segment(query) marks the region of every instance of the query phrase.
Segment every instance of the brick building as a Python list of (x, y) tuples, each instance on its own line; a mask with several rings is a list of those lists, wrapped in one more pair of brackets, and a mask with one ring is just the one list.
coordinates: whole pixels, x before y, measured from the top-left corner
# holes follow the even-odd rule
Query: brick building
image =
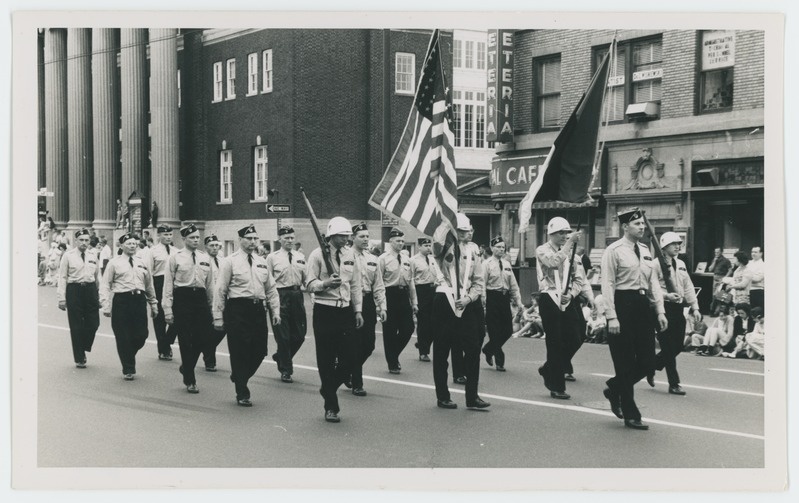
[(684, 235), (689, 264), (710, 260), (715, 246), (729, 253), (763, 243), (764, 123), (764, 32), (756, 31), (621, 30), (617, 33), (618, 53), (610, 74), (600, 138), (605, 141), (597, 175), (590, 191), (595, 203), (581, 208), (559, 203), (535, 203), (531, 231), (518, 235), (518, 207), (559, 131), (575, 107), (612, 40), (614, 30), (527, 30), (514, 32), (513, 143), (498, 144), (490, 178), (482, 188), (490, 187), (491, 201), (502, 209), (500, 227), (520, 251), (520, 258), (531, 263), (536, 247), (545, 241), (545, 224), (554, 215), (566, 216), (574, 226), (580, 220), (586, 233), (585, 244), (597, 258), (606, 244), (620, 237), (620, 227), (615, 217), (618, 209), (636, 205), (646, 210), (658, 233), (672, 229)]
[[(41, 114), (39, 184), (54, 195), (46, 203), (60, 229), (93, 226), (102, 234), (116, 233), (117, 199), (125, 201), (132, 192), (143, 197), (143, 210), (136, 223), (146, 228), (152, 203), (157, 202), (159, 223), (196, 222), (205, 233), (217, 233), (229, 253), (235, 246), (237, 228), (254, 221), (264, 241), (275, 240), (278, 221), (294, 226), (307, 253), (316, 246), (300, 187), (304, 187), (323, 226), (330, 217), (340, 214), (355, 222), (367, 220), (375, 238), (380, 238), (381, 215), (368, 205), (368, 198), (379, 181), (404, 128), (430, 37), (430, 30), (132, 29), (54, 29), (39, 30)], [(444, 50), (452, 52), (452, 33), (442, 34)], [(267, 204), (281, 205), (286, 212), (267, 212)]]

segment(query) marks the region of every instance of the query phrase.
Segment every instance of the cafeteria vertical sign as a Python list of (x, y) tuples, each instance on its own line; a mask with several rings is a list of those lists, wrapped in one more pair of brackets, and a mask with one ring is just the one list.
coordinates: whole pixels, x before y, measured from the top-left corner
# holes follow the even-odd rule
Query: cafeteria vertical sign
[(513, 142), (513, 30), (491, 30), (488, 34), (487, 54), (488, 58), (487, 87), (487, 141), (506, 143)]

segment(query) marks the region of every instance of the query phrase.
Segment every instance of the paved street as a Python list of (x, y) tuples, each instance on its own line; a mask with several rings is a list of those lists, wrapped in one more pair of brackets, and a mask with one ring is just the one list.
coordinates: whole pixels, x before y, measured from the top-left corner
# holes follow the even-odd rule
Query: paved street
[[(655, 390), (641, 382), (636, 387), (636, 397), (650, 432), (631, 431), (611, 414), (602, 395), (603, 383), (613, 371), (608, 346), (585, 344), (574, 359), (577, 382), (567, 384), (572, 401), (551, 400), (536, 371), (545, 356), (544, 340), (512, 338), (506, 345), (508, 371), (500, 374), (482, 362), (480, 395), (493, 404), (489, 412), (466, 411), (462, 386), (450, 385), (459, 410), (437, 409), (430, 363), (418, 362), (412, 340), (402, 357), (403, 373), (394, 377), (386, 369), (379, 332), (376, 350), (363, 372), (368, 397), (354, 397), (344, 387), (339, 391), (342, 423), (331, 424), (324, 422), (312, 333), (296, 358), (294, 384), (282, 384), (274, 363), (268, 358), (250, 383), (254, 407), (247, 409), (236, 406), (225, 340), (219, 347), (219, 373), (208, 373), (197, 367), (199, 395), (188, 394), (180, 379), (177, 343), (173, 362), (158, 361), (153, 330), (138, 357), (136, 381), (123, 382), (109, 319), (101, 317), (101, 326), (86, 370), (76, 369), (72, 362), (66, 313), (56, 309), (55, 288), (39, 287), (39, 339), (38, 466), (43, 467), (506, 467), (518, 468), (565, 467), (644, 467), (705, 468), (762, 467), (764, 463), (764, 415), (763, 362), (680, 355), (679, 367), (687, 397), (669, 396), (664, 373), (659, 373)], [(270, 333), (270, 354), (276, 347)]]

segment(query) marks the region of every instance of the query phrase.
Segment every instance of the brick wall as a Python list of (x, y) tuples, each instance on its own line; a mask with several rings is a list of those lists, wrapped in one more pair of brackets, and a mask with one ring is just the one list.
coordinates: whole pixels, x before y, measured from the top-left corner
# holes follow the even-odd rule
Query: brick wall
[(736, 55), (734, 79), (734, 87), (733, 110), (743, 110), (764, 107), (764, 43), (764, 31), (738, 31), (736, 35)]

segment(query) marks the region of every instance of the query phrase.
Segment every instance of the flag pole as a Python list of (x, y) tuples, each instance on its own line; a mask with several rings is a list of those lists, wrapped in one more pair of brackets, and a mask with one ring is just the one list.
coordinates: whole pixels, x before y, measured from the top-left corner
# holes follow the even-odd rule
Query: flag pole
[[(605, 141), (604, 128), (607, 128), (609, 119), (609, 108), (605, 102), (607, 94), (608, 82), (604, 82), (603, 88), (602, 105), (605, 109), (604, 117), (600, 114), (599, 132), (602, 133), (597, 135), (597, 141), (598, 145), (594, 162), (592, 173), (592, 179), (589, 188), (593, 186), (600, 169), (601, 159), (604, 151)], [(613, 77), (616, 77), (617, 63), (617, 37), (618, 29), (614, 33), (608, 52), (609, 64), (608, 76), (613, 70)]]

